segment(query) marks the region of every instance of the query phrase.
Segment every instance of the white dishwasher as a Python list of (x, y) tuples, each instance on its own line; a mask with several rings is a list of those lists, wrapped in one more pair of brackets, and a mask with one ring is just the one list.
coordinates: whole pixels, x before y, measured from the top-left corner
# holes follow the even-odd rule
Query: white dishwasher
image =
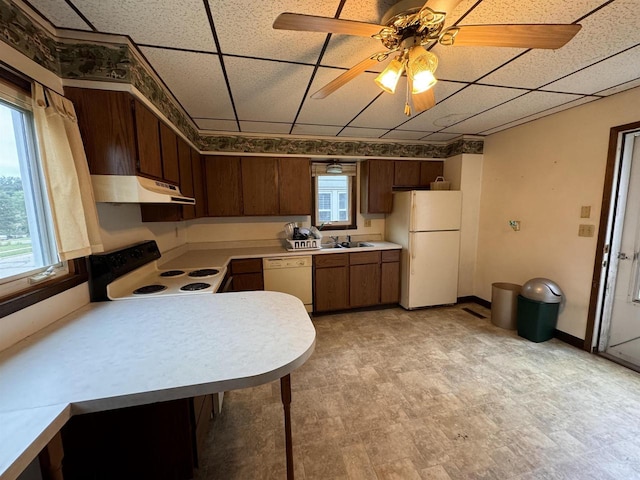
[(308, 312), (312, 312), (312, 257), (309, 255), (305, 256), (269, 257), (263, 259), (264, 290), (269, 291), (276, 291), (290, 294), (300, 299), (305, 306)]

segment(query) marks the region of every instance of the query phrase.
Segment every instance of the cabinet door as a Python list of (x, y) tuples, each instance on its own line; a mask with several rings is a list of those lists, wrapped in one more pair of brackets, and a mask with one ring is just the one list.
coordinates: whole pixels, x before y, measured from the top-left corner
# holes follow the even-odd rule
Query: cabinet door
[(130, 94), (123, 92), (117, 92), (79, 88), (65, 87), (65, 94), (75, 105), (79, 128), (87, 157), (90, 173), (108, 175), (134, 175), (136, 171), (136, 151), (135, 128)]
[(278, 170), (278, 163), (277, 158), (247, 157), (241, 159), (242, 183), (242, 190), (244, 215), (248, 216), (257, 215), (279, 215)]
[(246, 274), (233, 274), (233, 291), (247, 291), (264, 290), (264, 281), (262, 273), (250, 273)]
[(380, 303), (380, 263), (370, 263), (372, 264), (350, 265), (349, 277), (350, 305), (352, 308), (376, 305)]
[(157, 178), (162, 179), (162, 166), (160, 140), (160, 122), (156, 116), (146, 107), (139, 101), (135, 99), (135, 116), (138, 156), (138, 169), (141, 174)]
[(207, 216), (207, 205), (205, 189), (205, 182), (203, 174), (202, 161), (201, 155), (195, 150), (191, 149), (192, 170), (193, 176), (194, 196), (196, 201), (195, 208), (195, 214), (196, 218)]
[(348, 284), (349, 272), (348, 267), (321, 268), (314, 268), (314, 311), (319, 312), (348, 309), (349, 305), (349, 282)]
[(398, 303), (400, 299), (400, 263), (398, 262), (381, 263), (381, 283), (380, 304)]
[(211, 157), (207, 156), (204, 161), (205, 169), (206, 187), (209, 216), (239, 216), (243, 214), (242, 199), (241, 164), (239, 157), (233, 157), (219, 156)]
[(311, 177), (310, 164), (308, 159), (293, 158), (279, 158), (278, 184), (279, 186), (279, 210), (281, 215), (311, 215)]
[[(194, 197), (193, 178), (193, 173), (191, 155), (191, 150), (188, 144), (181, 139), (178, 139), (178, 157), (180, 173), (180, 189), (182, 194), (187, 197)], [(182, 205), (182, 218), (185, 220), (195, 218), (195, 206), (189, 205)]]
[(160, 131), (161, 151), (163, 176), (164, 180), (178, 185), (180, 180), (179, 172), (178, 157), (177, 136), (173, 130), (165, 124), (161, 122), (160, 125)]
[(368, 160), (363, 163), (361, 170), (361, 213), (390, 213), (392, 209), (392, 194), (394, 170), (394, 162), (387, 160)]
[(394, 161), (394, 186), (407, 187), (419, 186), (421, 179), (421, 162), (417, 161)]
[(420, 172), (420, 186), (430, 186), (430, 182), (435, 181), (436, 177), (443, 175), (443, 170), (444, 162), (440, 161), (421, 161)]

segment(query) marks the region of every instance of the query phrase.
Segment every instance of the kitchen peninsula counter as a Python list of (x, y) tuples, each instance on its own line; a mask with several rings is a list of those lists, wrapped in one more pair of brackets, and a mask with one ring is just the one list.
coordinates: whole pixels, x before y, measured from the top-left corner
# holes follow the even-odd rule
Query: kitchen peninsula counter
[(276, 292), (239, 292), (220, 295), (201, 295), (186, 297), (160, 297), (89, 304), (0, 353), (0, 479), (15, 479), (72, 415), (172, 400), (253, 386), (284, 378), (308, 359), (315, 346), (315, 330), (301, 302), (292, 296)]

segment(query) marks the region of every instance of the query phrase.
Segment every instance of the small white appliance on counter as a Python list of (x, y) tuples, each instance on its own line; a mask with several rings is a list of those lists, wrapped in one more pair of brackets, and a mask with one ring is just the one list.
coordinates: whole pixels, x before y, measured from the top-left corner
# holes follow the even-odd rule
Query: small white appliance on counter
[(462, 195), (461, 191), (405, 191), (393, 193), (393, 209), (391, 214), (387, 215), (385, 222), (386, 240), (402, 245), (401, 266), (401, 292), (400, 305), (406, 309), (455, 303), (457, 299)]
[(290, 294), (300, 299), (305, 306), (307, 312), (313, 312), (312, 271), (312, 256), (301, 256), (271, 257), (263, 258), (264, 289), (267, 291), (276, 291)]

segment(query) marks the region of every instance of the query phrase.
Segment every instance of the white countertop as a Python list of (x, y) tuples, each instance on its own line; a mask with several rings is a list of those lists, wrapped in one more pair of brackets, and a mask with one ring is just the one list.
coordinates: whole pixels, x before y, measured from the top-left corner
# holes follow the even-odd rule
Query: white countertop
[(232, 259), (253, 258), (278, 257), (292, 256), (351, 253), (376, 250), (387, 250), (402, 249), (401, 245), (390, 242), (380, 241), (369, 241), (365, 242), (374, 246), (368, 247), (342, 248), (325, 248), (313, 250), (307, 250), (289, 251), (281, 246), (263, 246), (215, 248), (215, 244), (189, 244), (189, 250), (175, 258), (164, 263), (160, 263), (162, 269), (180, 269), (197, 268), (203, 265), (215, 267), (225, 267)]
[(252, 386), (279, 379), (304, 363), (311, 354), (315, 344), (315, 330), (301, 302), (296, 297), (276, 292), (238, 292), (216, 295), (143, 298), (125, 302), (106, 302), (89, 304), (23, 341), (0, 353), (0, 478), (15, 478), (74, 413), (90, 412), (176, 399)]

